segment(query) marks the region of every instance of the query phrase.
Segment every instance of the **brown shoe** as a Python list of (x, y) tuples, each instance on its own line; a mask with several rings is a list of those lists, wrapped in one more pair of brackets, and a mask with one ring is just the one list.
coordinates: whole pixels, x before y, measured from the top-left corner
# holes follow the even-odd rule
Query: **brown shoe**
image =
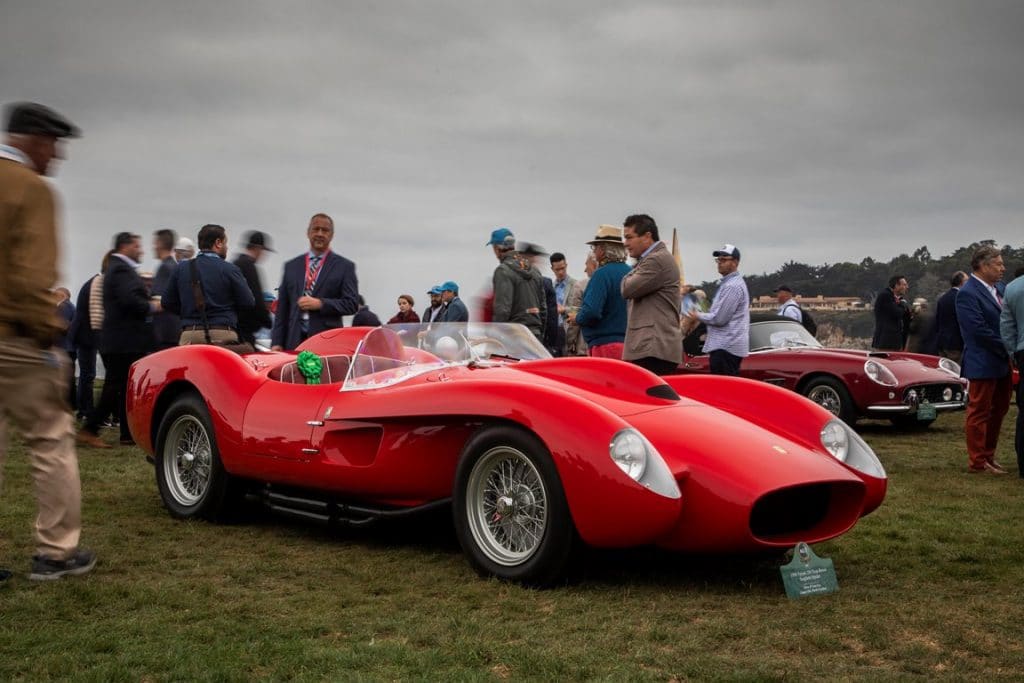
[(993, 468), (1001, 473), (1009, 473), (1003, 466), (993, 459), (987, 462)]
[(76, 442), (78, 445), (88, 447), (100, 449), (110, 449), (113, 447), (101, 439), (96, 435), (84, 430), (77, 431)]

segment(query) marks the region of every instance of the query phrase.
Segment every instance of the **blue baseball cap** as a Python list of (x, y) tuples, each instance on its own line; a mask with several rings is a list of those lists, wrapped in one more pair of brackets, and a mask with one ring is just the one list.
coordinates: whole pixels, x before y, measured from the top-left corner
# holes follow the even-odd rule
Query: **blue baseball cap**
[(457, 294), (459, 290), (459, 287), (457, 283), (453, 281), (448, 281), (439, 286), (440, 291), (450, 291)]
[(485, 246), (494, 245), (502, 245), (506, 243), (514, 244), (515, 239), (511, 230), (503, 226), (492, 231), (490, 239)]
[(439, 285), (432, 287), (427, 293), (430, 295), (437, 295), (441, 294), (442, 290), (441, 286)]

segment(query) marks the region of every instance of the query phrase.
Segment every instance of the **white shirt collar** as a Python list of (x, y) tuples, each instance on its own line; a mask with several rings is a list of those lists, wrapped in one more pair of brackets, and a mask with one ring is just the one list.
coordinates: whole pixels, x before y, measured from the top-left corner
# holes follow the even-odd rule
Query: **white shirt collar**
[(8, 145), (0, 144), (0, 158), (11, 160), (22, 164), (30, 168), (34, 168), (34, 167), (29, 158), (22, 152), (16, 148)]
[(997, 289), (980, 278), (976, 274), (972, 273), (971, 276), (976, 279), (988, 290), (997, 303), (1000, 303)]

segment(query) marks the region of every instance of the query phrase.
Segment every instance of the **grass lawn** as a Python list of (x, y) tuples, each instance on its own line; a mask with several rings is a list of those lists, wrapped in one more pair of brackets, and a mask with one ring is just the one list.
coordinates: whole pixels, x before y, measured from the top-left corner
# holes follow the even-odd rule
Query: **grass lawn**
[(591, 553), (584, 580), (564, 588), (539, 592), (476, 577), (464, 562), (446, 516), (366, 530), (333, 531), (269, 517), (231, 526), (175, 521), (162, 510), (151, 470), (137, 448), (80, 452), (85, 518), (84, 544), (97, 550), (101, 562), (91, 575), (38, 585), (26, 579), (34, 505), (24, 448), (13, 440), (0, 505), (0, 563), (18, 572), (0, 592), (0, 680), (141, 680), (502, 679), (911, 678), (1019, 679), (1024, 673), (1024, 482), (1016, 476), (1012, 445), (1015, 407), (1011, 407), (999, 452), (1011, 476), (967, 475), (962, 435), (963, 413), (943, 416), (924, 434), (899, 433), (882, 424), (861, 429), (888, 469), (890, 486), (886, 503), (843, 538), (815, 546), (817, 554), (834, 559), (841, 589), (834, 595), (791, 601), (785, 597), (776, 560), (687, 558), (651, 550)]

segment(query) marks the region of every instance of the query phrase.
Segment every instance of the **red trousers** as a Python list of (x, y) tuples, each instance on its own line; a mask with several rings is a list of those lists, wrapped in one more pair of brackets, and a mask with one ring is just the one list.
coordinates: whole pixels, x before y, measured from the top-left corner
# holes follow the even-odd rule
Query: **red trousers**
[(609, 358), (622, 360), (624, 345), (623, 341), (610, 343), (589, 347), (589, 355), (592, 357)]
[(984, 463), (993, 461), (1001, 426), (1010, 404), (1012, 384), (1012, 374), (1006, 376), (998, 379), (971, 379), (969, 389), (969, 401), (966, 411), (965, 435), (970, 467), (974, 469), (984, 468)]

